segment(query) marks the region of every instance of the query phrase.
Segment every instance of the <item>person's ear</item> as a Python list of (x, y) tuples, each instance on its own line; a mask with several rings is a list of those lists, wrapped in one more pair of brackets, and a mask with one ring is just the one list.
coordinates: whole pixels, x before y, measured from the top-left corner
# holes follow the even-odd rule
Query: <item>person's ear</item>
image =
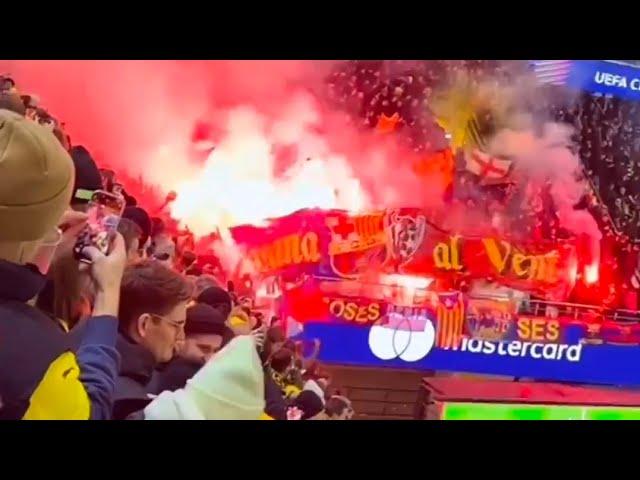
[(136, 334), (142, 338), (145, 338), (147, 335), (151, 326), (153, 319), (151, 315), (146, 312), (138, 317), (136, 324)]

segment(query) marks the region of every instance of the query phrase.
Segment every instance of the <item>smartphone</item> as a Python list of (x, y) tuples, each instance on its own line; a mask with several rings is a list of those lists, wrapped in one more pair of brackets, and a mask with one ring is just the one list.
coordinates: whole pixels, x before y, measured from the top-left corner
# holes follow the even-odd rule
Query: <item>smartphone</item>
[(112, 239), (116, 232), (123, 211), (125, 207), (125, 201), (123, 197), (105, 191), (99, 190), (94, 192), (88, 206), (87, 214), (88, 218), (87, 225), (84, 230), (80, 233), (74, 247), (74, 255), (77, 260), (84, 263), (91, 263), (91, 260), (82, 253), (83, 249), (88, 246), (94, 246), (103, 253), (107, 255)]

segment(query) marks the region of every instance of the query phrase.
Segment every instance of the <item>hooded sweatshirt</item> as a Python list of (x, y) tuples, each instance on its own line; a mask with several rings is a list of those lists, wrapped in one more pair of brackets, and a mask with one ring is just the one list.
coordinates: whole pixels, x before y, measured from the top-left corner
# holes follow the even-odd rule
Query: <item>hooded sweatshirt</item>
[(235, 338), (215, 356), (201, 368), (195, 376), (187, 382), (186, 387), (173, 392), (165, 391), (153, 400), (144, 410), (144, 417), (148, 420), (256, 420), (262, 417), (265, 404), (264, 399), (264, 378), (261, 365), (253, 339), (249, 335)]

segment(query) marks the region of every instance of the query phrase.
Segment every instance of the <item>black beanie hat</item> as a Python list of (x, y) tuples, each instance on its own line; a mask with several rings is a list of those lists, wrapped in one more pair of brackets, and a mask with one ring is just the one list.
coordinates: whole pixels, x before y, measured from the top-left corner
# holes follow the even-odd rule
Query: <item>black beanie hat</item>
[(93, 158), (84, 146), (75, 146), (71, 148), (70, 152), (75, 168), (75, 181), (73, 195), (70, 203), (88, 203), (94, 191), (102, 189), (102, 179), (98, 168)]
[(321, 398), (315, 393), (309, 390), (303, 390), (295, 399), (293, 404), (304, 413), (302, 415), (302, 420), (306, 420), (315, 416), (324, 410), (324, 405)]
[(220, 287), (212, 286), (201, 292), (197, 299), (197, 302), (206, 304), (216, 309), (226, 318), (231, 311), (232, 305), (231, 295), (225, 290)]
[(149, 216), (145, 210), (139, 207), (135, 206), (129, 206), (124, 209), (122, 216), (124, 218), (126, 218), (132, 221), (138, 225), (142, 231), (142, 235), (140, 239), (140, 246), (145, 245), (151, 233), (151, 220)]
[(185, 335), (200, 334), (213, 334), (225, 336), (228, 328), (225, 323), (226, 318), (219, 311), (208, 305), (201, 303), (197, 303), (187, 310), (187, 316), (185, 330)]

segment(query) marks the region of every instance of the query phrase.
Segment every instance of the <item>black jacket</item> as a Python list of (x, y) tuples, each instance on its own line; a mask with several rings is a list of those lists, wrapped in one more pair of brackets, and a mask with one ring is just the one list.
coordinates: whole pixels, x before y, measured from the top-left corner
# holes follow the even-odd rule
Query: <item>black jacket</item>
[(203, 365), (192, 361), (177, 357), (156, 371), (152, 380), (149, 385), (148, 392), (152, 394), (157, 395), (165, 391), (174, 391), (185, 387), (187, 381), (195, 375)]
[(142, 409), (150, 402), (151, 398), (148, 392), (156, 364), (154, 357), (149, 351), (120, 334), (116, 346), (121, 358), (119, 375), (116, 380), (113, 419), (125, 419), (132, 413)]
[[(42, 380), (52, 362), (56, 361), (64, 352), (72, 351), (80, 371), (79, 380), (88, 396), (91, 419), (107, 419), (111, 416), (114, 381), (118, 368), (119, 357), (115, 349), (117, 319), (112, 316), (91, 317), (75, 334), (67, 334), (54, 319), (28, 304), (42, 289), (46, 279), (32, 266), (23, 266), (0, 260), (0, 367), (0, 419), (21, 419), (29, 408), (31, 395)], [(58, 399), (52, 399), (50, 414), (55, 416), (55, 403)], [(70, 390), (64, 394), (74, 395), (78, 392), (67, 382)]]
[(72, 349), (71, 340), (52, 319), (27, 303), (37, 295), (44, 286), (45, 278), (33, 266), (23, 266), (0, 260), (0, 399), (3, 406), (0, 410), (0, 418), (22, 418), (28, 407), (31, 394), (53, 361), (66, 350)]
[(281, 388), (276, 384), (271, 376), (268, 372), (265, 372), (264, 378), (265, 386), (264, 384), (265, 392), (265, 413), (275, 420), (286, 420), (287, 403), (283, 395)]

